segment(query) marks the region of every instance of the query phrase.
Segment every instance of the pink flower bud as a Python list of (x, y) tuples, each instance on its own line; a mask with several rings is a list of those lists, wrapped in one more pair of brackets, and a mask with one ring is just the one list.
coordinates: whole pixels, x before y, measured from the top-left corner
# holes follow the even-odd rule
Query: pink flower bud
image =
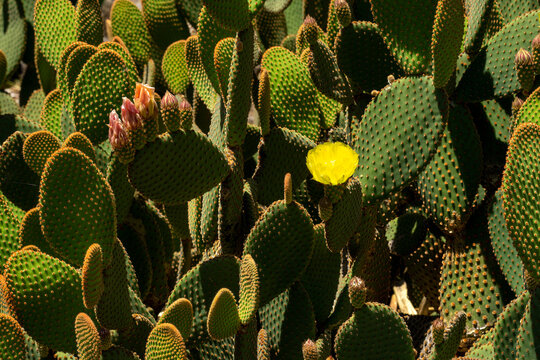
[(139, 112), (133, 103), (128, 98), (124, 97), (123, 102), (121, 109), (122, 121), (124, 122), (126, 129), (130, 130), (134, 130), (142, 127), (142, 123), (139, 117)]
[(114, 110), (110, 113), (109, 120), (109, 140), (114, 150), (123, 148), (128, 142), (128, 136), (124, 127), (116, 111)]
[(178, 108), (178, 100), (173, 94), (168, 91), (167, 91), (163, 97), (161, 101), (161, 105), (162, 109), (165, 109)]
[(138, 83), (137, 82), (134, 101), (136, 107), (144, 121), (144, 119), (147, 119), (156, 115), (157, 104), (154, 97), (154, 88), (144, 84)]

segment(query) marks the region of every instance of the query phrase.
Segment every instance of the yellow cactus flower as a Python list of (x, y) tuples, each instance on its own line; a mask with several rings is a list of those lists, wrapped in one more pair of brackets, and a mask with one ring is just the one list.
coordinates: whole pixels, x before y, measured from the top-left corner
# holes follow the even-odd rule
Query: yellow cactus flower
[(330, 185), (338, 185), (343, 183), (349, 179), (353, 174), (358, 166), (359, 156), (352, 148), (345, 144), (340, 142), (331, 143), (327, 142), (319, 145), (308, 152), (307, 159), (307, 166), (313, 177), (317, 181), (323, 184)]

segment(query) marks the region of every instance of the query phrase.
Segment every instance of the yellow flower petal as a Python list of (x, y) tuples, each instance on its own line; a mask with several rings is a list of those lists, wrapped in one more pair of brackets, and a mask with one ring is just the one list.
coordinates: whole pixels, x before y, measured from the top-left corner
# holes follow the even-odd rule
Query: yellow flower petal
[(309, 170), (316, 181), (328, 185), (337, 185), (345, 182), (353, 175), (358, 165), (358, 154), (351, 148), (347, 145), (340, 142), (332, 143), (328, 142), (319, 145), (308, 152), (306, 163)]

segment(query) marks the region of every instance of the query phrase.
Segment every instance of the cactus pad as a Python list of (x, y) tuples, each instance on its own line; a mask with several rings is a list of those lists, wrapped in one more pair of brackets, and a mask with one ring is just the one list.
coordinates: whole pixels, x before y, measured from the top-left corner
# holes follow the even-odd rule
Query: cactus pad
[(81, 359), (90, 360), (101, 360), (101, 340), (97, 329), (91, 318), (85, 313), (79, 313), (75, 319), (75, 329), (77, 345), (77, 352)]
[(27, 357), (26, 351), (25, 334), (23, 329), (15, 319), (9, 315), (0, 313), (0, 328), (2, 331), (0, 334), (0, 357), (4, 359), (22, 360)]
[(116, 237), (116, 222), (114, 196), (110, 187), (92, 161), (80, 151), (72, 148), (63, 148), (52, 155), (47, 162), (43, 171), (39, 202), (41, 223), (43, 232), (46, 239), (57, 252), (70, 263), (81, 267), (88, 247), (97, 241), (103, 250), (103, 259), (105, 264), (110, 264), (112, 245)]
[(149, 335), (147, 342), (147, 347), (145, 357), (150, 360), (166, 360), (170, 359), (187, 360), (186, 347), (183, 339), (178, 329), (172, 324), (164, 323), (156, 326)]
[(230, 290), (223, 288), (216, 295), (212, 303), (209, 311), (207, 325), (209, 334), (212, 339), (221, 340), (235, 335), (240, 326), (240, 320), (238, 310), (234, 296)]
[[(219, 183), (227, 175), (228, 167), (227, 162), (223, 154), (203, 134), (190, 130), (186, 132), (180, 131), (170, 134), (163, 134), (136, 154), (135, 160), (129, 164), (128, 172), (130, 181), (135, 188), (149, 198), (157, 202), (167, 204), (178, 204), (192, 199), (203, 194)], [(198, 154), (204, 154), (204, 158), (193, 157)]]
[[(76, 315), (84, 311), (82, 296), (81, 277), (77, 270), (64, 262), (41, 252), (22, 250), (14, 253), (7, 262), (5, 274), (7, 286), (11, 295), (11, 300), (20, 323), (30, 336), (40, 343), (60, 351), (75, 352), (76, 348), (76, 341), (74, 325)], [(31, 275), (32, 281), (28, 280)]]
[(185, 56), (185, 48), (186, 40), (179, 40), (179, 41), (172, 43), (166, 50), (163, 56), (162, 63), (162, 73), (170, 91), (174, 94), (185, 93), (186, 89), (190, 81)]
[(113, 110), (120, 111), (120, 106), (122, 102), (122, 97), (131, 95), (135, 86), (133, 80), (130, 76), (125, 63), (120, 55), (113, 51), (104, 49), (98, 52), (87, 61), (76, 81), (73, 90), (73, 118), (78, 131), (83, 132), (95, 145), (107, 139), (107, 123), (109, 114)]
[[(369, 201), (384, 198), (400, 189), (413, 179), (425, 166), (432, 157), (442, 137), (448, 116), (448, 101), (445, 92), (435, 89), (431, 77), (420, 77), (418, 78), (406, 78), (395, 81), (388, 90), (382, 91), (368, 106), (364, 114), (363, 119), (357, 129), (353, 129), (353, 141), (352, 146), (360, 155), (359, 166), (356, 172), (363, 186), (364, 198)], [(414, 94), (422, 94), (421, 98)]]
[(273, 203), (259, 219), (249, 234), (244, 247), (244, 255), (248, 254), (252, 256), (259, 269), (260, 289), (260, 304), (263, 305), (267, 303), (274, 297), (283, 291), (302, 275), (310, 260), (313, 247), (314, 232), (312, 220), (306, 210), (296, 202), (287, 205), (282, 199)]
[(298, 132), (313, 141), (318, 139), (320, 127), (317, 100), (317, 91), (311, 79), (307, 68), (296, 55), (284, 48), (280, 47), (274, 47), (267, 50), (263, 56), (261, 66), (268, 71), (270, 80), (272, 115), (275, 122), (279, 127), (284, 127)]
[(38, 131), (28, 136), (23, 146), (23, 157), (28, 165), (36, 174), (41, 175), (43, 169), (48, 158), (56, 151), (60, 148), (60, 142), (53, 134), (47, 131)]
[(336, 356), (341, 360), (357, 359), (357, 354), (362, 354), (363, 358), (368, 360), (371, 359), (414, 359), (414, 353), (411, 336), (404, 322), (395, 311), (386, 305), (374, 303), (366, 303), (363, 307), (359, 309), (340, 327), (336, 336), (335, 345)]

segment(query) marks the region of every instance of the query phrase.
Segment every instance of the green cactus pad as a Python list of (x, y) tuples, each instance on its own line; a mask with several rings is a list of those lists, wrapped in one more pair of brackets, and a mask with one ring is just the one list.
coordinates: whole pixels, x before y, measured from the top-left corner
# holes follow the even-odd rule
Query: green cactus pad
[(209, 311), (207, 323), (208, 332), (211, 338), (215, 340), (221, 340), (235, 335), (240, 327), (240, 320), (238, 310), (234, 296), (229, 289), (224, 288), (219, 290), (213, 300)]
[(358, 227), (362, 212), (362, 189), (360, 183), (355, 176), (348, 181), (346, 189), (339, 202), (333, 205), (332, 214), (329, 220), (325, 222), (325, 230), (326, 244), (330, 251), (338, 253), (344, 247), (354, 234)]
[(128, 330), (133, 326), (133, 320), (131, 314), (129, 289), (124, 256), (124, 250), (121, 242), (117, 239), (112, 245), (112, 250), (110, 266), (105, 265), (102, 273), (103, 279), (104, 291), (100, 298), (95, 311), (97, 319), (102, 326), (108, 329)]
[(157, 324), (167, 323), (174, 324), (177, 328), (181, 334), (184, 339), (188, 339), (191, 333), (193, 324), (193, 307), (190, 301), (184, 298), (181, 298), (176, 300), (171, 304), (167, 307), (159, 319)]
[(101, 360), (101, 341), (99, 333), (92, 319), (85, 313), (79, 313), (75, 319), (75, 330), (77, 345), (77, 353), (81, 359), (90, 360)]
[(301, 62), (299, 58), (288, 50), (279, 46), (268, 49), (263, 55), (261, 66), (268, 71), (270, 80), (272, 116), (277, 126), (287, 128), (298, 132), (313, 141), (318, 140), (320, 128), (317, 100), (317, 91), (310, 77), (307, 67)]
[(516, 129), (518, 125), (526, 123), (531, 123), (540, 124), (539, 116), (540, 114), (540, 87), (539, 87), (529, 95), (519, 110), (519, 111), (513, 125)]
[(432, 59), (431, 55), (430, 42), (435, 15), (437, 2), (430, 0), (426, 0), (418, 1), (414, 0), (400, 1), (391, 1), (375, 0), (371, 2), (371, 8), (375, 21), (379, 26), (387, 44), (394, 57), (398, 60), (404, 70), (409, 74), (414, 74), (425, 73), (429, 68)]
[(137, 313), (132, 313), (133, 325), (129, 330), (119, 332), (117, 341), (115, 341), (116, 344), (135, 352), (142, 358), (144, 358), (146, 342), (150, 333), (155, 326), (153, 322), (144, 316)]
[[(33, 245), (39, 248), (43, 252), (54, 256), (55, 252), (46, 241), (41, 230), (39, 214), (39, 208), (33, 208), (26, 213), (20, 225), (18, 234), (20, 241), (20, 246), (21, 248), (26, 246)], [(7, 240), (5, 243), (8, 244)]]
[(135, 85), (129, 74), (125, 64), (120, 55), (111, 50), (101, 50), (89, 59), (81, 70), (73, 89), (73, 118), (78, 131), (83, 132), (95, 145), (107, 139), (107, 126), (109, 113), (113, 110), (119, 111), (123, 96), (131, 96)]
[(96, 242), (102, 247), (104, 264), (109, 264), (113, 245), (116, 235), (116, 222), (114, 198), (111, 188), (92, 161), (80, 151), (72, 148), (62, 148), (52, 155), (47, 162), (43, 171), (39, 200), (41, 225), (45, 238), (57, 252), (70, 263), (78, 267), (82, 265), (87, 248), (92, 244)]
[(124, 44), (119, 44), (121, 43), (111, 41), (107, 41), (100, 44), (98, 47), (99, 50), (106, 49), (112, 50), (116, 52), (124, 61), (127, 66), (130, 75), (134, 82), (140, 81), (140, 79), (136, 65), (133, 58)]
[(24, 210), (29, 210), (36, 206), (39, 189), (40, 178), (28, 166), (24, 160), (23, 155), (23, 148), (26, 137), (22, 132), (16, 131), (5, 140), (0, 149), (0, 190), (8, 199), (18, 207)]
[(0, 93), (0, 114), (4, 115), (7, 114), (20, 114), (20, 111), (21, 112), (17, 103), (10, 94), (4, 93)]
[(375, 303), (366, 303), (363, 307), (359, 309), (339, 328), (334, 345), (337, 357), (341, 360), (357, 359), (358, 354), (362, 354), (362, 357), (367, 360), (372, 359), (415, 359), (412, 343), (412, 339), (404, 322), (396, 312), (386, 305)]
[(40, 114), (44, 104), (45, 95), (42, 89), (39, 89), (34, 91), (28, 100), (24, 108), (23, 112), (23, 116), (27, 119), (36, 123), (40, 123)]
[(73, 88), (80, 73), (87, 61), (99, 51), (94, 45), (82, 44), (71, 51), (65, 62), (65, 64), (61, 71), (59, 71), (59, 78), (58, 83), (64, 97), (64, 99), (71, 107)]
[(495, 352), (493, 360), (515, 359), (517, 354), (516, 351), (516, 344), (519, 331), (519, 324), (525, 312), (531, 296), (528, 291), (524, 291), (515, 299), (505, 307), (494, 326), (493, 339), (492, 340)]
[(239, 289), (239, 262), (234, 256), (219, 256), (203, 262), (193, 268), (178, 281), (168, 300), (167, 307), (174, 303), (177, 299), (184, 298), (188, 299), (193, 305), (193, 329), (190, 338), (185, 340), (190, 344), (198, 344), (210, 340), (207, 330), (208, 313), (213, 299), (220, 289), (227, 288), (237, 297)]
[[(262, 7), (264, 3), (264, 0), (231, 0), (226, 3), (219, 0), (202, 0), (203, 3), (208, 12), (222, 27), (235, 32), (241, 31), (249, 27), (252, 19)], [(200, 24), (200, 18), (199, 20), (199, 26)]]
[(539, 146), (540, 126), (532, 123), (526, 123), (517, 127), (510, 141), (503, 181), (503, 193), (504, 214), (509, 234), (526, 270), (536, 279), (540, 279), (540, 253), (536, 245), (538, 230), (537, 226), (530, 226), (527, 224), (534, 224), (537, 220), (536, 202), (530, 201), (538, 193), (540, 186), (538, 179), (536, 168), (540, 151)]
[(179, 40), (179, 41), (172, 43), (166, 50), (163, 56), (162, 63), (162, 73), (170, 91), (174, 94), (185, 93), (190, 81), (186, 62), (185, 51), (186, 40)]
[(433, 27), (433, 31), (431, 41), (431, 48), (433, 60), (433, 72), (434, 84), (437, 89), (446, 86), (456, 67), (457, 60), (459, 55), (463, 39), (465, 14), (464, 13), (464, 6), (462, 0), (444, 0), (438, 2)]
[(85, 311), (82, 298), (81, 277), (77, 270), (64, 262), (41, 252), (22, 250), (14, 253), (7, 262), (5, 273), (7, 286), (11, 295), (11, 300), (20, 323), (30, 336), (40, 343), (60, 351), (75, 352), (76, 348), (76, 341), (74, 325), (76, 315)]
[(295, 202), (287, 204), (282, 199), (270, 205), (259, 219), (247, 237), (244, 247), (244, 255), (248, 254), (252, 256), (259, 269), (260, 289), (260, 305), (266, 304), (274, 297), (286, 289), (301, 276), (309, 263), (313, 248), (314, 236), (313, 223), (307, 212), (302, 206)]
[[(467, 22), (465, 34), (463, 41), (465, 50), (469, 53), (474, 53), (478, 51), (484, 41), (489, 39), (490, 33), (489, 35), (490, 22), (493, 18), (494, 13), (497, 12), (498, 7), (496, 0), (489, 0), (485, 1), (469, 1), (465, 3), (465, 9), (467, 16)], [(499, 26), (502, 27), (502, 22)]]
[(502, 190), (498, 190), (495, 196), (492, 207), (492, 211), (489, 217), (489, 229), (493, 250), (499, 265), (506, 279), (516, 294), (522, 293), (525, 289), (525, 281), (523, 275), (523, 264), (512, 242), (509, 233), (504, 216), (503, 199), (504, 195)]
[(497, 3), (500, 9), (502, 16), (507, 23), (512, 21), (516, 18), (530, 11), (538, 9), (538, 2), (535, 0), (526, 0), (518, 2), (514, 2), (510, 0), (497, 0)]
[(155, 0), (144, 0), (142, 3), (144, 20), (155, 44), (165, 51), (169, 45), (179, 40), (189, 38), (189, 29), (182, 15), (178, 13), (175, 3), (176, 2), (171, 0), (167, 1)]
[[(170, 134), (164, 134), (160, 136), (153, 142), (148, 144), (136, 154), (135, 160), (129, 164), (128, 172), (130, 181), (135, 188), (147, 197), (157, 202), (167, 204), (178, 204), (192, 199), (203, 194), (219, 183), (227, 174), (228, 166), (224, 155), (202, 134), (191, 130), (186, 132), (180, 131)], [(204, 164), (201, 159), (193, 157), (197, 154), (204, 154)]]
[(502, 312), (505, 303), (510, 300), (510, 290), (502, 278), (491, 248), (486, 214), (478, 211), (469, 221), (463, 233), (463, 244), (449, 246), (444, 254), (440, 282), (440, 304), (439, 311), (444, 319), (448, 322), (456, 312), (463, 311), (467, 314), (467, 323), (466, 328), (468, 334), (476, 330), (483, 330), (494, 325), (497, 315)]
[(40, 123), (43, 128), (49, 131), (53, 134), (60, 139), (64, 139), (62, 127), (63, 98), (60, 89), (55, 89), (46, 96), (40, 116)]
[(145, 23), (141, 12), (134, 3), (128, 0), (115, 0), (112, 7), (110, 16), (113, 35), (120, 37), (128, 49), (139, 69), (141, 69), (148, 61), (150, 57), (151, 46), (152, 40)]
[(258, 186), (257, 201), (264, 205), (268, 205), (274, 201), (283, 197), (283, 180), (286, 173), (291, 173), (293, 187), (293, 191), (297, 189), (304, 180), (308, 177), (309, 173), (306, 163), (306, 157), (309, 150), (315, 147), (315, 143), (306, 137), (295, 131), (284, 128), (273, 128), (266, 137), (263, 145), (259, 151), (259, 164), (253, 177)]
[(69, 135), (65, 140), (62, 145), (62, 147), (71, 147), (79, 150), (89, 157), (92, 161), (96, 162), (96, 154), (92, 144), (88, 138), (83, 134), (78, 132), (74, 132)]
[(218, 100), (218, 95), (209, 76), (205, 70), (199, 50), (200, 50), (200, 43), (199, 36), (195, 35), (188, 38), (185, 45), (186, 62), (189, 75), (195, 89), (208, 109), (214, 109), (215, 106)]
[(6, 63), (5, 78), (11, 77), (18, 68), (23, 56), (24, 51), (26, 47), (27, 22), (23, 19), (19, 19), (14, 21), (10, 21), (9, 25), (4, 33), (0, 34), (0, 46), (5, 56)]
[(531, 41), (538, 32), (538, 17), (539, 11), (533, 11), (517, 18), (500, 30), (479, 53), (465, 72), (456, 89), (456, 99), (460, 101), (473, 102), (486, 100), (495, 97), (502, 97), (521, 89), (516, 72), (505, 70), (514, 68), (514, 59), (517, 52), (522, 48), (529, 48)]
[(282, 12), (291, 4), (292, 0), (266, 0), (264, 3), (264, 9), (267, 11), (277, 13)]
[(517, 338), (515, 345), (514, 358), (518, 360), (534, 360), (540, 358), (537, 347), (539, 339), (538, 330), (538, 325), (540, 320), (538, 308), (540, 305), (540, 294), (538, 291), (534, 291), (531, 295), (529, 301), (526, 306), (524, 314), (520, 321)]
[(48, 93), (56, 88), (56, 71), (54, 67), (46, 60), (40, 49), (38, 45), (34, 43), (34, 60), (35, 70), (38, 77), (39, 83), (44, 92)]
[(259, 276), (257, 265), (250, 255), (246, 255), (242, 260), (240, 270), (240, 284), (238, 308), (241, 324), (245, 326), (252, 320), (258, 310), (260, 297), (259, 295), (260, 291)]
[[(434, 154), (443, 134), (448, 116), (448, 101), (444, 91), (435, 89), (431, 77), (420, 77), (418, 78), (405, 78), (395, 81), (388, 90), (384, 90), (368, 105), (362, 120), (357, 128), (352, 129), (352, 146), (360, 155), (359, 166), (356, 171), (361, 181), (365, 200), (371, 201), (385, 198), (397, 191), (415, 178), (418, 173), (425, 167)], [(422, 94), (421, 98), (414, 94)]]
[(236, 42), (235, 38), (227, 37), (228, 38), (221, 39), (216, 45), (214, 53), (214, 64), (218, 78), (219, 82), (219, 86), (221, 95), (225, 102), (227, 101), (227, 95), (229, 78), (230, 68), (231, 63), (235, 47), (236, 47)]
[(41, 175), (47, 159), (56, 151), (60, 148), (60, 140), (50, 132), (46, 131), (39, 131), (33, 133), (26, 138), (23, 147), (23, 157), (28, 165), (36, 174)]
[(77, 3), (76, 13), (77, 23), (77, 40), (82, 41), (97, 46), (103, 41), (103, 26), (101, 14), (101, 5), (99, 0), (82, 0)]
[(323, 323), (328, 317), (331, 311), (338, 285), (339, 280), (341, 260), (339, 254), (333, 253), (327, 248), (324, 231), (324, 227), (321, 223), (320, 225), (315, 226), (314, 247), (312, 258), (301, 279), (302, 284), (312, 300), (314, 313), (317, 323)]
[(475, 202), (482, 173), (482, 150), (480, 140), (471, 116), (466, 108), (459, 106), (451, 109), (449, 114), (448, 125), (444, 132), (443, 138), (434, 157), (424, 170), (419, 176), (418, 186), (423, 202), (423, 207), (426, 213), (446, 232), (453, 232), (460, 229), (466, 222)]
[(227, 138), (227, 143), (229, 147), (233, 147), (242, 145), (247, 131), (248, 116), (251, 106), (251, 92), (253, 60), (254, 42), (254, 30), (251, 26), (239, 33), (236, 39), (236, 44), (231, 61), (227, 95), (227, 107), (225, 123)]
[(396, 218), (390, 221), (386, 226), (386, 232), (385, 234), (388, 241), (391, 252), (403, 256), (407, 256), (414, 252), (422, 243), (426, 239), (427, 229), (427, 220), (423, 215), (419, 213), (418, 209), (413, 208)]
[[(255, 26), (259, 33), (260, 39), (265, 48), (267, 49), (273, 46), (279, 46), (287, 35), (287, 25), (285, 16), (283, 12), (278, 12), (278, 13), (267, 11), (266, 9), (262, 9), (257, 15), (255, 19)], [(269, 2), (266, 0), (265, 4)]]
[[(234, 32), (222, 28), (208, 12), (206, 7), (203, 7), (200, 13), (198, 26), (199, 52), (202, 65), (213, 87), (214, 91), (219, 92), (219, 82), (214, 64), (214, 54), (215, 48), (219, 41), (222, 39), (235, 36)], [(214, 108), (208, 108), (211, 110)]]
[(337, 58), (333, 53), (329, 46), (325, 44), (321, 39), (310, 45), (307, 63), (311, 78), (319, 91), (323, 94), (332, 99), (346, 105), (352, 102), (352, 92), (349, 84), (346, 78), (341, 72), (338, 66)]
[(22, 360), (26, 358), (27, 354), (25, 339), (25, 334), (23, 329), (15, 319), (9, 315), (0, 313), (0, 327), (2, 330), (0, 334), (0, 357), (4, 359)]
[(55, 69), (59, 69), (61, 55), (66, 47), (77, 40), (77, 27), (78, 27), (75, 7), (71, 3), (69, 0), (39, 0), (35, 2), (34, 19), (34, 23), (36, 42), (45, 58)]
[(464, 333), (466, 322), (466, 316), (463, 312), (459, 312), (454, 315), (454, 317), (446, 326), (443, 336), (443, 341), (439, 344), (435, 344), (433, 353), (431, 355), (431, 359), (443, 360), (448, 359), (453, 359), (457, 352), (461, 342)]
[(171, 359), (184, 360), (188, 360), (184, 340), (176, 327), (171, 324), (166, 323), (164, 324), (160, 324), (155, 327), (150, 334), (147, 341), (147, 346), (145, 355), (146, 359), (157, 360), (166, 360)]
[(82, 275), (82, 282), (83, 300), (86, 308), (91, 309), (97, 305), (104, 291), (103, 274), (103, 256), (101, 248), (98, 244), (92, 244), (88, 249), (85, 256), (82, 268), (81, 277)]
[[(280, 294), (259, 310), (259, 314), (262, 328), (266, 330), (267, 334), (267, 344), (269, 348), (270, 357), (267, 359), (277, 359), (281, 360), (290, 359), (302, 359), (302, 345), (304, 341), (315, 337), (315, 320), (312, 305), (308, 294), (299, 282), (296, 282), (288, 289)], [(264, 351), (263, 347), (258, 348)]]
[(21, 247), (21, 241), (18, 236), (18, 223), (16, 219), (8, 205), (4, 196), (0, 194), (0, 266), (4, 265), (12, 253)]

